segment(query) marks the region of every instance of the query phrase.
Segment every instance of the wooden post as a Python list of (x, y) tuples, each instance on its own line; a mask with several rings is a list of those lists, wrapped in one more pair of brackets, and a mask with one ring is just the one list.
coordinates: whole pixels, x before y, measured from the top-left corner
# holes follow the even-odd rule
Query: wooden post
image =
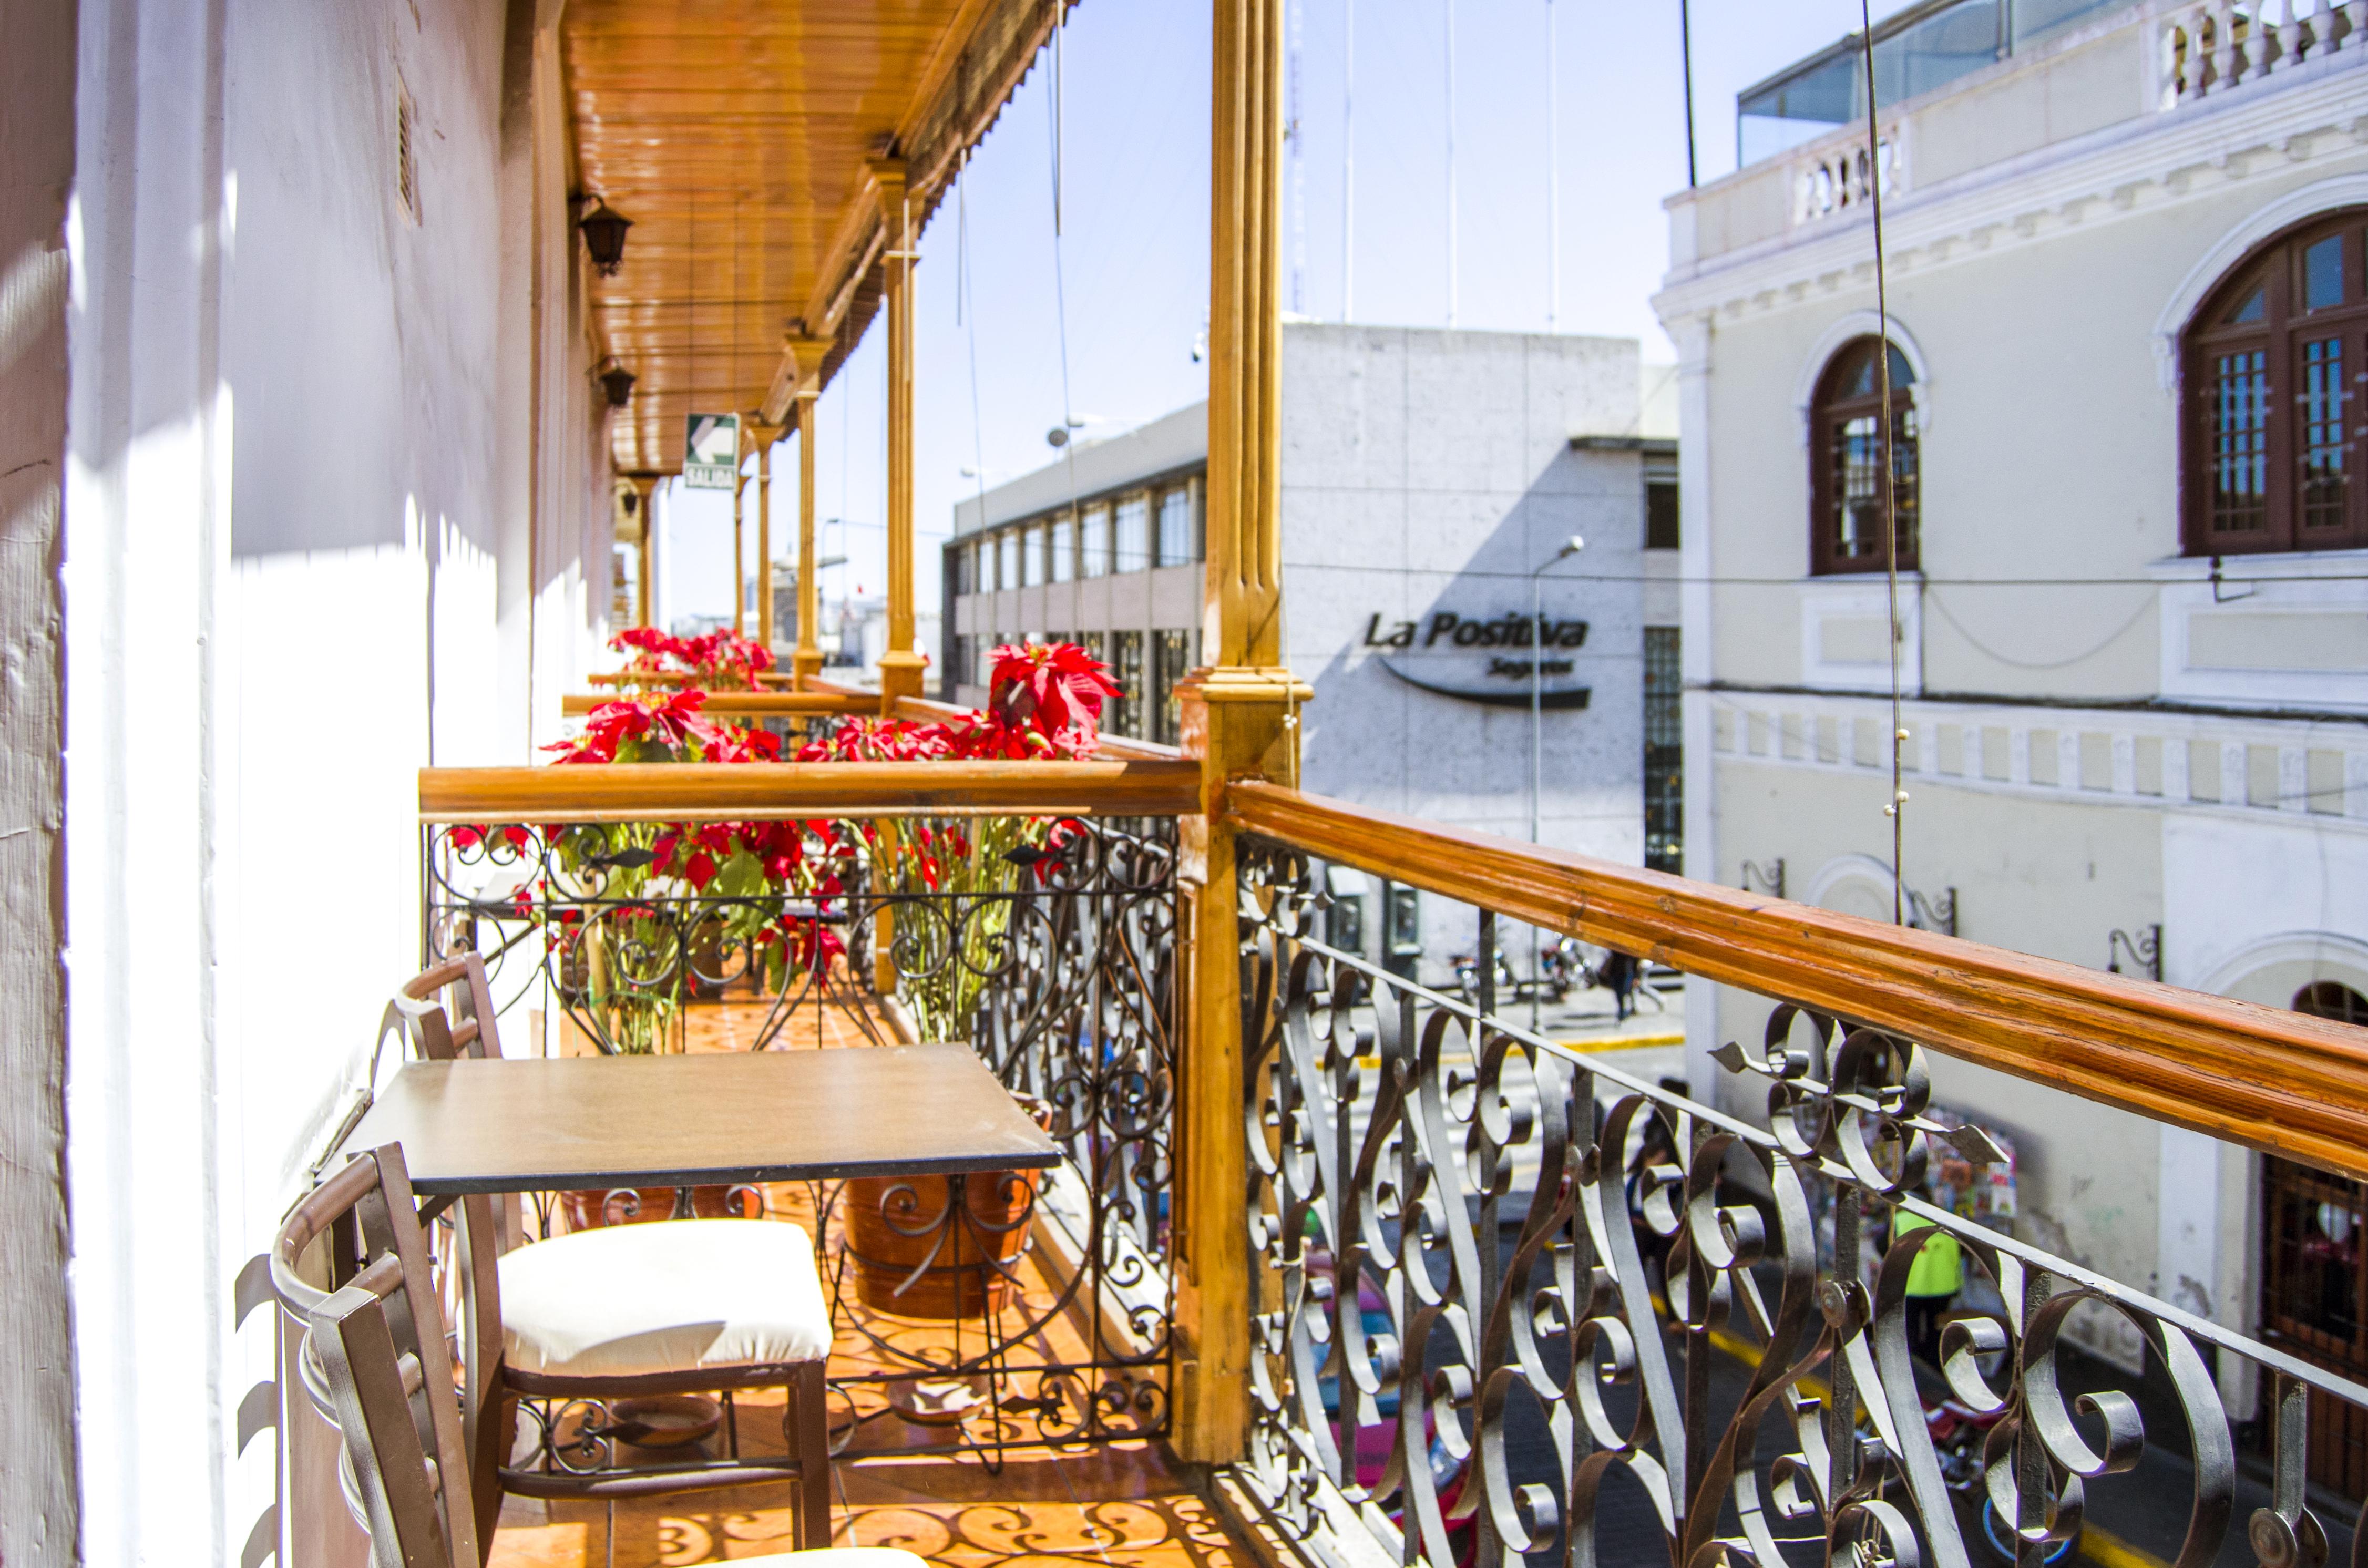
[(1201, 666), (1179, 686), (1183, 747), (1201, 763), (1201, 814), (1179, 822), (1183, 985), (1180, 1208), (1176, 1448), (1187, 1460), (1222, 1464), (1240, 1458), (1247, 1430), (1251, 1313), (1260, 1301), (1245, 1226), (1247, 1191), (1241, 971), (1236, 944), (1235, 838), (1215, 814), (1225, 780), (1247, 776), (1298, 783), (1298, 706), (1313, 695), (1283, 665), (1281, 640), (1280, 465), (1281, 199), (1285, 0), (1214, 0), (1208, 507)]
[(634, 472), (625, 476), (633, 486), (637, 496), (637, 515), (639, 522), (636, 623), (643, 627), (653, 626), (655, 603), (654, 589), (654, 566), (655, 491), (662, 476), (649, 472)]
[(733, 509), (733, 536), (734, 564), (734, 597), (733, 629), (735, 637), (745, 636), (746, 570), (743, 516), (743, 498), (746, 481), (740, 472), (740, 465), (745, 459), (749, 434), (747, 420), (745, 415), (737, 424)]
[(887, 381), (887, 648), (880, 663), (882, 713), (891, 712), (898, 698), (920, 696), (926, 662), (914, 647), (913, 387), (914, 323), (912, 276), (916, 256), (905, 163), (899, 158), (874, 158), (870, 164), (890, 243), (884, 254)]
[(759, 492), (757, 542), (759, 588), (757, 641), (770, 653), (774, 641), (774, 617), (769, 508), (769, 455), (774, 444), (780, 439), (786, 426), (766, 424), (759, 414), (748, 416), (758, 456), (757, 485)]
[(800, 504), (797, 630), (797, 642), (792, 657), (792, 668), (800, 689), (819, 674), (823, 657), (817, 642), (819, 607), (815, 505), (815, 395), (801, 392), (794, 405), (800, 438)]
[[(899, 982), (894, 953), (896, 912), (893, 903), (882, 902), (877, 907), (873, 918), (871, 956), (873, 990), (883, 1000), (894, 994)], [(876, 835), (872, 863), (880, 882), (870, 890), (876, 899), (893, 891), (894, 870), (898, 858), (899, 837), (895, 820), (883, 818), (873, 824)]]
[(796, 385), (791, 410), (800, 444), (800, 485), (797, 638), (791, 666), (799, 690), (819, 675), (823, 657), (817, 642), (819, 612), (815, 489), (815, 404), (822, 389), (823, 366), (835, 340), (792, 335), (783, 341), (795, 364)]

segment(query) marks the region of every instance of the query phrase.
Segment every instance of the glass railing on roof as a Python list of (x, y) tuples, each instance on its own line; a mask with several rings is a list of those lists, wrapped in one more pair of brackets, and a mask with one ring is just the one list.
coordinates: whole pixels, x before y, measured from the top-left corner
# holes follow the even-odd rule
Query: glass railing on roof
[[(2027, 51), (2066, 28), (2127, 2), (2123, 0), (1929, 0), (1906, 8), (1876, 27), (1873, 48), (1876, 102), (1887, 106), (1933, 90), (2021, 51)], [(1737, 97), (1738, 166), (1745, 166), (1813, 139), (1864, 113), (1866, 96), (1861, 45), (1853, 35), (1743, 92)]]

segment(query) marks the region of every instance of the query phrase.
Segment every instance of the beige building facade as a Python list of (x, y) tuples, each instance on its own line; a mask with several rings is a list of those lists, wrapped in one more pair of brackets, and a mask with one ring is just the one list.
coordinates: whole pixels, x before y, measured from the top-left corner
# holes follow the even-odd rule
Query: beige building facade
[[(2027, 40), (2000, 28), (1995, 53), (1916, 97), (1883, 102), (1886, 84), (1920, 79), (1879, 62), (1875, 150), (1861, 117), (1670, 199), (1672, 268), (1656, 305), (1680, 350), (1688, 874), (1887, 920), (1893, 916), (1891, 604), (1881, 529), (1879, 337), (1892, 367), (1903, 825), (1898, 902), (1912, 922), (2019, 950), (2283, 1006), (2352, 1007), (2368, 989), (2368, 534), (2362, 534), (2360, 322), (2368, 312), (2368, 52), (2316, 7), (2233, 39), (2193, 4), (2100, 6)], [(2018, 1233), (2215, 1319), (2260, 1332), (2275, 1174), (2256, 1155), (1946, 1060), (1934, 1061), (1935, 1098), (2011, 1135), (2020, 1158)], [(1689, 1060), (1697, 1086), (1718, 1081), (1706, 1054), (1728, 1039), (1758, 1043), (1768, 1000), (1700, 985), (1689, 995)], [(1968, 26), (2005, 6), (1917, 6), (1917, 27)], [(1880, 179), (1889, 324), (1877, 312), (1872, 182)], [(2101, 1314), (2085, 1331), (2098, 1349), (2132, 1360), (2135, 1336)], [(1897, 65), (1909, 33), (1877, 28)]]

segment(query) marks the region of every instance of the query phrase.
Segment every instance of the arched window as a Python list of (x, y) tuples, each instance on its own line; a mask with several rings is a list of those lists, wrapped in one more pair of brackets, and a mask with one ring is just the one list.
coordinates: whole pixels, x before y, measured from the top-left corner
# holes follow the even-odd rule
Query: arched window
[[(1883, 538), (1884, 498), (1881, 482), (1883, 389), (1878, 352), (1883, 341), (1869, 335), (1844, 345), (1820, 378), (1812, 405), (1812, 572), (1819, 574), (1884, 571), (1888, 566)], [(1888, 347), (1891, 400), (1891, 470), (1897, 567), (1910, 571), (1918, 566), (1918, 454), (1912, 368), (1896, 345)]]
[(2187, 328), (2184, 342), (2185, 413), (2183, 478), (2186, 549), (2192, 555), (2358, 548), (2368, 544), (2368, 493), (2360, 482), (2361, 377), (2368, 366), (2368, 288), (2362, 285), (2368, 209), (2355, 208), (2311, 220), (2259, 247), (2212, 292)]
[(2368, 997), (2336, 981), (2317, 981), (2296, 993), (2292, 1004), (2294, 1010), (2321, 1017), (2368, 1028)]

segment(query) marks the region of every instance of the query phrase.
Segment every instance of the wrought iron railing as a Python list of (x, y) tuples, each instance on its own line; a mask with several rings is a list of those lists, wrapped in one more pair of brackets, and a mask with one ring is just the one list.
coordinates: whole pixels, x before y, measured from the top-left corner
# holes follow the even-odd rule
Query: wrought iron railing
[[(1519, 1552), (1548, 1561), (1725, 1564), (2056, 1562), (2081, 1534), (2090, 1504), (2164, 1442), (2186, 1460), (2150, 1467), (2142, 1511), (2184, 1519), (2180, 1568), (2203, 1568), (2236, 1541), (2275, 1568), (2325, 1561), (2328, 1534), (2305, 1487), (2308, 1393), (2368, 1405), (2367, 1389), (1972, 1220), (1926, 1196), (1926, 1174), (1943, 1159), (1975, 1171), (1999, 1155), (1990, 1139), (1930, 1106), (1923, 1048), (1907, 1035), (1783, 1002), (1757, 1044), (1722, 1047), (1721, 1068), (1766, 1086), (1767, 1127), (1719, 1112), (1669, 1081), (1647, 1081), (1317, 940), (1322, 881), (1304, 850), (1252, 838), (1244, 846), (1245, 1063), (1251, 1193), (1253, 1428), (1243, 1475), (1273, 1520), (1322, 1546), (1325, 1559), (1494, 1565)], [(2107, 1388), (2066, 1339), (2076, 1313), (2117, 1313), (2144, 1341), (2150, 1376)], [(2232, 1358), (2261, 1374), (2269, 1472), (2246, 1480), (2220, 1390)], [(1918, 1259), (1952, 1244), (1983, 1304), (1938, 1319)], [(1496, 918), (1477, 911), (1484, 950)]]
[[(432, 822), (425, 827), (423, 944), (431, 960), (468, 949), (484, 955), (497, 1006), (513, 1032), (539, 1007), (583, 1049), (607, 1052), (679, 1049), (699, 1008), (730, 1005), (751, 1049), (891, 1045), (909, 1036), (969, 1043), (1063, 1145), (1068, 1160), (1044, 1176), (807, 1184), (791, 1191), (675, 1194), (676, 1213), (766, 1210), (806, 1223), (818, 1240), (837, 1328), (832, 1369), (834, 1444), (859, 1452), (978, 1450), (1157, 1437), (1168, 1431), (1174, 1308), (1168, 1264), (1177, 1059), (1176, 835), (1173, 816), (900, 816), (709, 822), (575, 821), (529, 826)], [(613, 1461), (598, 1412), (527, 1412), (545, 1468), (584, 1471)], [(644, 1196), (623, 1192), (536, 1196), (537, 1224), (620, 1222), (643, 1216)], [(703, 830), (713, 839), (694, 879), (688, 860)]]

